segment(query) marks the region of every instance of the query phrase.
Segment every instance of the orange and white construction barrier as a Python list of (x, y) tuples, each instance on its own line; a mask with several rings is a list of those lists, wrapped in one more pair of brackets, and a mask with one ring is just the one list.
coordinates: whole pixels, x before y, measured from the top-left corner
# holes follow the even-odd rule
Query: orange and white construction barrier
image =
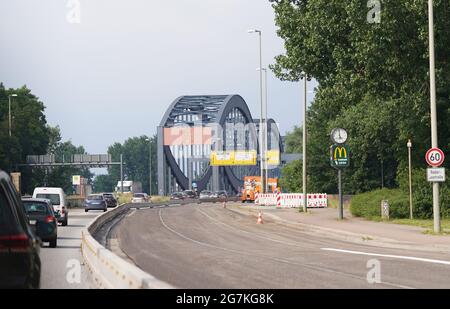
[(263, 221), (262, 213), (260, 210), (258, 214), (257, 224), (261, 224), (265, 223)]
[[(299, 193), (269, 193), (267, 194), (259, 194), (258, 200), (255, 200), (255, 205), (264, 206), (291, 207), (289, 208), (303, 207), (303, 194)], [(325, 208), (328, 206), (326, 193), (314, 193), (312, 194), (307, 194), (307, 208)]]

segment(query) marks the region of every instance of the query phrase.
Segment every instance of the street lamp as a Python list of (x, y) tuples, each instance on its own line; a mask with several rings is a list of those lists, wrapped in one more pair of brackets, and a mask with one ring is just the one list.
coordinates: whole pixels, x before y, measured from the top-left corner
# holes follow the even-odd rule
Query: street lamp
[(305, 72), (302, 72), (303, 77), (304, 81), (304, 90), (303, 113), (303, 130), (302, 136), (303, 134), (302, 149), (303, 154), (302, 159), (302, 172), (303, 180), (302, 178), (303, 188), (303, 211), (306, 212), (307, 210), (307, 183), (306, 170), (306, 142), (307, 144), (306, 135), (307, 131), (306, 126), (306, 122), (307, 116), (306, 118), (307, 110), (307, 76)]
[(16, 97), (19, 95), (15, 94), (12, 94), (8, 96), (9, 102), (9, 137), (11, 137), (12, 136), (11, 131), (11, 121), (12, 123), (11, 118), (11, 97)]
[(150, 138), (146, 138), (146, 142), (147, 140), (149, 143), (149, 194), (151, 197), (152, 193), (152, 162), (151, 158), (152, 154), (152, 145), (151, 140)]
[[(429, 26), (428, 24), (429, 32), (429, 65), (430, 85), (430, 89), (431, 133), (432, 148), (438, 148), (437, 116), (436, 103), (436, 94), (435, 71), (435, 58), (434, 35), (434, 23), (433, 0), (428, 0)], [(439, 194), (439, 182), (433, 182), (433, 206), (434, 228), (434, 233), (439, 233), (441, 229), (440, 224), (440, 217)]]
[(260, 71), (264, 71), (264, 84), (265, 90), (264, 101), (263, 122), (264, 124), (262, 132), (263, 132), (263, 148), (264, 150), (263, 163), (265, 182), (265, 191), (269, 193), (268, 182), (268, 161), (267, 163), (268, 157), (268, 127), (267, 108), (268, 110), (267, 103), (268, 99), (267, 92), (268, 87), (267, 84), (267, 69), (265, 68), (259, 68), (256, 70)]
[(409, 139), (407, 143), (408, 152), (408, 156), (409, 174), (409, 194), (410, 212), (410, 219), (413, 219), (413, 213), (412, 194), (412, 181), (411, 162), (411, 153), (412, 143), (410, 139)]
[[(261, 193), (265, 192), (264, 170), (263, 157), (263, 137), (262, 133), (263, 129), (263, 97), (262, 76), (262, 70), (259, 70), (260, 74), (260, 128), (259, 132), (260, 140), (260, 150), (261, 162), (260, 166), (261, 182)], [(258, 33), (259, 37), (259, 64), (260, 62), (259, 68), (262, 68), (262, 61), (261, 34), (262, 34), (261, 30), (255, 29), (251, 29), (247, 31), (249, 32), (247, 33)]]

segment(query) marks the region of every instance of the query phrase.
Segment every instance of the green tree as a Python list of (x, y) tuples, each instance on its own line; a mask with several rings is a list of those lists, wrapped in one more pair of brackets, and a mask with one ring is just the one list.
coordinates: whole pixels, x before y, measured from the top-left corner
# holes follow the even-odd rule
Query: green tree
[[(156, 135), (150, 138), (144, 135), (139, 137), (132, 137), (126, 140), (123, 144), (115, 143), (108, 148), (108, 153), (111, 154), (113, 160), (117, 162), (120, 161), (120, 154), (122, 154), (124, 164), (123, 168), (124, 174), (124, 180), (140, 181), (142, 184), (144, 192), (149, 193), (149, 168), (150, 160), (149, 156), (151, 147), (152, 176), (152, 192), (154, 195), (157, 191), (156, 179), (157, 180), (157, 151)], [(120, 180), (120, 166), (114, 166), (109, 168), (108, 169), (109, 175), (115, 184)]]
[(116, 183), (112, 177), (108, 174), (103, 174), (105, 175), (99, 175), (94, 178), (93, 183), (93, 188), (94, 192), (100, 193), (101, 192), (110, 192), (114, 191), (114, 190)]
[[(349, 194), (381, 187), (381, 166), (384, 172), (384, 186), (397, 187), (396, 175), (398, 168), (405, 165), (407, 139), (412, 138), (414, 145), (414, 164), (424, 166), (423, 156), (430, 143), (428, 55), (428, 26), (426, 2), (418, 0), (383, 0), (380, 23), (369, 23), (367, 19), (368, 10), (366, 1), (352, 0), (347, 1), (335, 0), (272, 0), (279, 35), (285, 42), (285, 54), (276, 57), (276, 63), (270, 67), (281, 80), (299, 81), (302, 71), (319, 82), (315, 99), (308, 111), (308, 162), (309, 188), (315, 191), (336, 192), (336, 173), (328, 164), (329, 133), (334, 126), (342, 126), (349, 131), (349, 144), (352, 149), (352, 166), (344, 171), (344, 190)], [(450, 7), (447, 0), (435, 0), (436, 69), (437, 89), (438, 126), (440, 146), (450, 147), (450, 63), (447, 58), (450, 53)]]

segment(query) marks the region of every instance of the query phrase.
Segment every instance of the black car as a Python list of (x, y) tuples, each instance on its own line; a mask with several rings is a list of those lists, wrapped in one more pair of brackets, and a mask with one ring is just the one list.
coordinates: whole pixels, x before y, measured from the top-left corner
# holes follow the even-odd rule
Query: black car
[(25, 211), (28, 217), (30, 225), (38, 237), (44, 242), (49, 242), (49, 246), (54, 249), (57, 245), (57, 217), (54, 212), (53, 207), (50, 200), (44, 199), (31, 198), (29, 199), (22, 199), (22, 203)]
[(171, 200), (183, 200), (187, 198), (187, 195), (183, 192), (173, 192), (170, 197)]
[(102, 194), (105, 201), (106, 201), (107, 207), (116, 207), (117, 205), (117, 201), (112, 193), (104, 193)]
[(196, 192), (195, 192), (192, 190), (185, 190), (183, 191), (187, 198), (193, 199), (197, 198), (197, 196)]
[(41, 263), (39, 255), (41, 242), (29, 226), (28, 219), (19, 196), (12, 183), (8, 175), (4, 172), (0, 170), (0, 288), (39, 288), (40, 284), (41, 267)]

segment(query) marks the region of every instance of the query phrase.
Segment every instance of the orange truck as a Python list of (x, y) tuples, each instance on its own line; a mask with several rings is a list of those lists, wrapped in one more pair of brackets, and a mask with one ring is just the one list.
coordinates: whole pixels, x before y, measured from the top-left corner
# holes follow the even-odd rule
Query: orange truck
[[(261, 177), (259, 176), (245, 176), (244, 179), (244, 188), (242, 191), (242, 195), (241, 199), (243, 203), (246, 202), (253, 202), (255, 199), (255, 194), (256, 192), (260, 193), (261, 191)], [(273, 193), (278, 189), (279, 191), (278, 182), (278, 178), (268, 178), (268, 192), (266, 193)]]

